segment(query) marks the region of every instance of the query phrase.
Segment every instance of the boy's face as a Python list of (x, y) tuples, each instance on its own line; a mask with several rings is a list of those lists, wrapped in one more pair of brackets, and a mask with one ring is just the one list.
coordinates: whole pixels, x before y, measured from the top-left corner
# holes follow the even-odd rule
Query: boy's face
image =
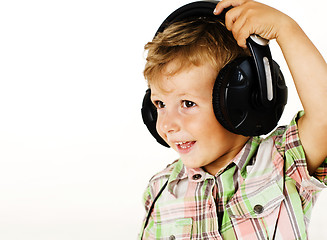
[[(157, 130), (160, 135), (174, 150), (178, 152), (185, 166), (192, 168), (203, 167), (210, 173), (214, 175), (232, 159), (241, 150), (248, 138), (231, 133), (221, 126), (214, 115), (212, 104), (212, 90), (218, 72), (209, 64), (205, 64), (200, 66), (193, 66), (179, 72), (173, 76), (161, 75), (159, 82), (161, 82), (160, 87), (156, 85), (151, 86), (151, 99), (158, 111)], [(174, 67), (175, 62), (171, 62), (167, 67), (167, 72)]]

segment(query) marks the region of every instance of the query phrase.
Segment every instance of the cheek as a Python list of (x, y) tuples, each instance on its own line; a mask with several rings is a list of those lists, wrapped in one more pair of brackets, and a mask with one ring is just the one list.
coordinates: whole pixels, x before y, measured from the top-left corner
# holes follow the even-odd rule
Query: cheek
[(186, 127), (184, 129), (192, 132), (195, 136), (193, 137), (200, 137), (211, 138), (211, 137), (216, 135), (225, 130), (219, 123), (214, 114), (209, 112), (204, 112), (206, 113), (201, 113), (194, 116), (184, 119), (183, 125)]
[(201, 131), (204, 136), (214, 144), (216, 144), (217, 141), (224, 141), (228, 140), (225, 138), (229, 137), (230, 132), (223, 127), (216, 118), (213, 112), (212, 113), (210, 112), (203, 116), (207, 116), (202, 118)]
[(159, 136), (165, 140), (166, 140), (166, 136), (163, 132), (160, 127), (160, 123), (161, 124), (159, 119), (157, 119), (156, 126), (157, 134), (158, 132)]

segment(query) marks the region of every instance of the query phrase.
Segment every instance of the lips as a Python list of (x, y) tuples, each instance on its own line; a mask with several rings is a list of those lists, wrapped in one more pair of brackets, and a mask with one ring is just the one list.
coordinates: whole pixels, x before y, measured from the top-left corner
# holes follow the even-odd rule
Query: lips
[(181, 141), (179, 142), (175, 142), (176, 145), (179, 152), (182, 153), (189, 153), (187, 152), (191, 151), (192, 148), (196, 142), (197, 141)]

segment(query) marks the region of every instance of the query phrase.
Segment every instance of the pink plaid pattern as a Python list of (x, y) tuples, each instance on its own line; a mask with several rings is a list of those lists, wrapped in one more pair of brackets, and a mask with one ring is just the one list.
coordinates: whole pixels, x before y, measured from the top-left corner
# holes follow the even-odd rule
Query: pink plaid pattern
[(146, 227), (143, 235), (143, 239), (270, 239), (307, 239), (307, 229), (312, 208), (318, 194), (325, 187), (327, 168), (327, 159), (317, 170), (314, 177), (309, 176), (306, 165), (305, 156), (299, 137), (296, 122), (298, 118), (304, 113), (300, 112), (287, 128), (283, 127), (277, 129), (272, 135), (265, 139), (253, 137), (227, 167), (214, 176), (201, 169), (187, 169), (180, 160), (176, 161), (161, 172), (155, 175), (151, 180), (144, 196), (146, 212), (148, 211), (154, 199), (164, 184), (168, 179), (168, 185), (155, 204), (149, 223)]

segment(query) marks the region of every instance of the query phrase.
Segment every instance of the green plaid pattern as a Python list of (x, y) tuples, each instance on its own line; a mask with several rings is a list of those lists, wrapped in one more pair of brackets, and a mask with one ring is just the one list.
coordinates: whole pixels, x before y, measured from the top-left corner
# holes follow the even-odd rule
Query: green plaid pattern
[(317, 170), (314, 177), (309, 176), (306, 165), (305, 156), (299, 137), (296, 123), (298, 118), (302, 116), (304, 112), (299, 112), (292, 121), (288, 127), (280, 127), (264, 140), (259, 137), (252, 137), (229, 165), (214, 176), (201, 169), (187, 169), (179, 159), (161, 172), (155, 175), (151, 180), (144, 194), (144, 201), (146, 212), (148, 212), (153, 200), (168, 179), (168, 185), (156, 202), (148, 224), (143, 232), (143, 239), (252, 239), (283, 239), (287, 240), (298, 239), (307, 239), (307, 229), (313, 205), (320, 191), (325, 188), (327, 168), (327, 158)]

